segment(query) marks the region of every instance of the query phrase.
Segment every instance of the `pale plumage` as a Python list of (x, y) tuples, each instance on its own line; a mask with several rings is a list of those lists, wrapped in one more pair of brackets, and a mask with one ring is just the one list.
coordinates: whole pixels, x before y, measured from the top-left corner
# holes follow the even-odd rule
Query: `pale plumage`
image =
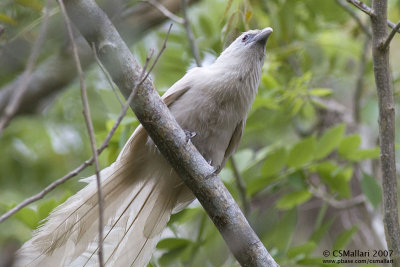
[[(181, 210), (195, 198), (158, 151), (143, 128), (139, 126), (132, 135), (119, 156), (116, 162), (101, 172), (103, 192), (105, 201), (104, 256), (106, 266), (146, 266), (151, 257), (154, 248), (172, 213)], [(171, 87), (162, 97), (183, 129), (197, 133), (192, 141), (204, 157), (215, 166), (223, 166), (230, 155), (237, 149), (248, 112), (255, 97), (260, 78), (265, 52), (265, 43), (272, 29), (268, 28), (262, 30), (255, 30), (244, 33), (233, 42), (220, 56), (212, 66), (193, 69)], [(98, 214), (95, 177), (86, 178), (88, 185), (54, 210), (42, 227), (35, 232), (33, 238), (24, 244), (18, 253), (18, 260), (16, 266), (39, 266), (43, 267), (72, 266), (94, 266), (98, 265), (97, 250), (97, 234)]]

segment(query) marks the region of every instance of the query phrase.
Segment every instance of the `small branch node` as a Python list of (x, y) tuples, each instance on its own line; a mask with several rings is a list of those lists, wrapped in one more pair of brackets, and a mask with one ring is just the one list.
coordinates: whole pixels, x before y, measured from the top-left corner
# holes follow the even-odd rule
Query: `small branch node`
[(387, 50), (385, 49), (389, 49), (390, 43), (391, 42), (393, 38), (396, 33), (400, 28), (400, 20), (392, 29), (387, 38), (382, 45), (382, 49)]

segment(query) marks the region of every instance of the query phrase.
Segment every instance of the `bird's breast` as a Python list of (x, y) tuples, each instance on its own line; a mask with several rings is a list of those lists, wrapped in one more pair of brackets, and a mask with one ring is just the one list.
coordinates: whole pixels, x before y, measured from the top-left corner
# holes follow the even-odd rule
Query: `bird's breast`
[(194, 90), (190, 90), (169, 107), (177, 121), (183, 129), (196, 133), (196, 136), (192, 138), (192, 142), (207, 161), (211, 161), (214, 166), (221, 165), (224, 158), (225, 152), (228, 146), (234, 131), (239, 122), (244, 119), (247, 114), (247, 109), (242, 108), (242, 102), (235, 98), (240, 97), (233, 94), (220, 94), (215, 90), (214, 92), (209, 89), (211, 91)]

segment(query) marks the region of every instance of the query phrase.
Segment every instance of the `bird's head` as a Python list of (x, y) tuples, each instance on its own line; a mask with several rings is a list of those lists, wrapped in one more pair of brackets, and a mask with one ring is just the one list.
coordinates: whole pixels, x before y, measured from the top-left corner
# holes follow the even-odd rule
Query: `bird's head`
[(243, 33), (224, 50), (219, 57), (216, 62), (225, 62), (229, 61), (231, 62), (236, 61), (240, 64), (247, 62), (251, 62), (255, 61), (264, 60), (266, 43), (273, 30), (272, 28), (268, 27), (260, 30), (251, 30)]

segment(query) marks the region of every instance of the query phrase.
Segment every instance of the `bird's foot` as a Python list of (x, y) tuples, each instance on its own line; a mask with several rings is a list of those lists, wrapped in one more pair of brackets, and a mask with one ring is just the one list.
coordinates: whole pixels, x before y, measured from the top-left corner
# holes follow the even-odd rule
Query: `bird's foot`
[(208, 160), (210, 161), (207, 161), (209, 165), (213, 168), (212, 174), (216, 174), (219, 173), (220, 169), (221, 171), (221, 166), (219, 165), (213, 166), (212, 164), (212, 160)]
[(187, 130), (184, 130), (186, 137), (187, 142), (192, 141), (190, 140), (198, 134), (196, 132), (192, 132)]

